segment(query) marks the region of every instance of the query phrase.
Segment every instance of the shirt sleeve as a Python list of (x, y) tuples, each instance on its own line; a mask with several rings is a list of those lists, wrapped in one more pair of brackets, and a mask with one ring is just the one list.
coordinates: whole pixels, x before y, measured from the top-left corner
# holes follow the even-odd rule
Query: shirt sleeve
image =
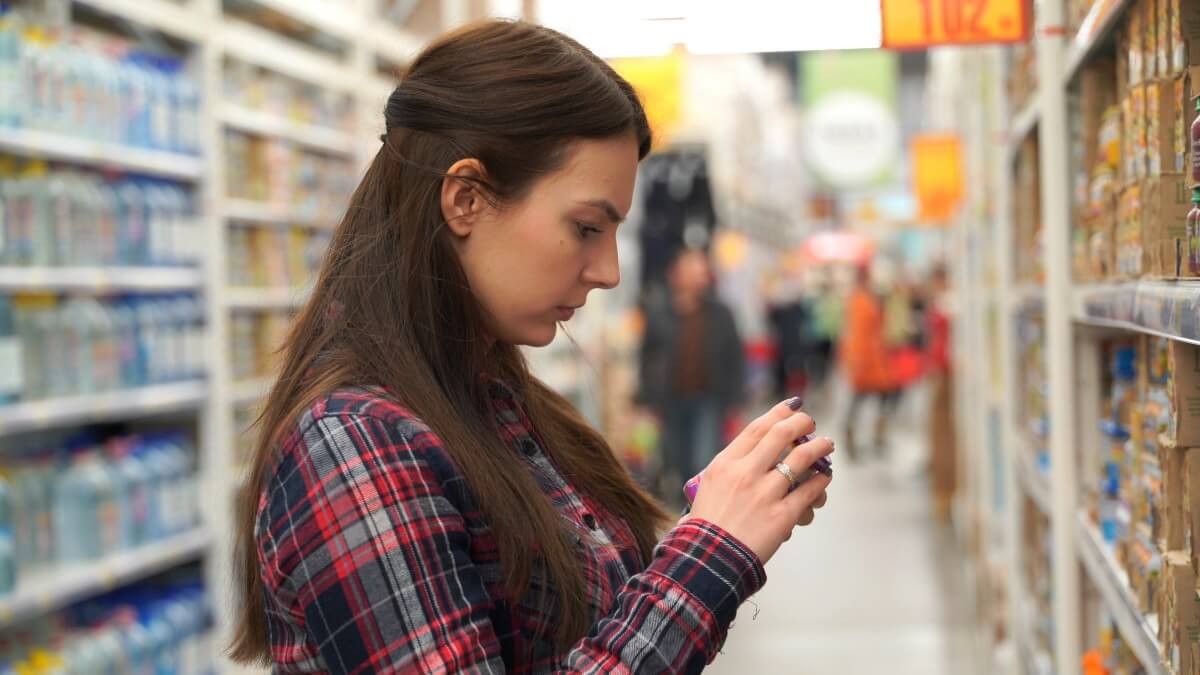
[[(282, 455), (293, 459), (294, 466), (271, 478), (259, 526), (260, 558), (268, 586), (316, 648), (330, 673), (457, 672), (503, 673), (501, 646), (488, 614), (493, 606), (481, 574), (470, 556), (470, 539), (461, 505), (461, 476), (454, 471), (443, 448), (429, 432), (411, 434), (392, 421), (357, 414), (319, 417), (282, 444)], [(673, 529), (657, 547), (648, 569), (631, 577), (620, 590), (613, 608), (565, 655), (563, 673), (632, 673), (697, 672), (715, 656), (739, 605), (765, 583), (765, 571), (755, 555), (714, 524), (693, 519)]]

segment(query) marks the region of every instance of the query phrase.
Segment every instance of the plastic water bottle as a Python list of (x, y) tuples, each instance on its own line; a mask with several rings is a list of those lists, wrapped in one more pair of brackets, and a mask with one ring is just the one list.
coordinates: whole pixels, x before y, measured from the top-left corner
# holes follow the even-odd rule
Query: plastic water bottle
[(22, 65), (23, 22), (19, 12), (10, 6), (5, 6), (0, 12), (0, 127), (16, 127), (21, 125), (22, 93), (21, 69)]
[(194, 80), (182, 72), (182, 64), (176, 61), (176, 73), (174, 81), (176, 100), (176, 138), (178, 145), (178, 151), (189, 154), (197, 154), (201, 147), (199, 111), (200, 110), (201, 96), (199, 88)]
[(148, 240), (148, 250), (147, 263), (154, 265), (167, 265), (173, 263), (171, 233), (173, 223), (172, 204), (166, 188), (154, 182), (146, 182), (143, 187), (146, 201)]
[(12, 403), (20, 399), (25, 386), (23, 373), (25, 364), (21, 341), (17, 329), (16, 311), (10, 295), (0, 295), (0, 405)]
[(54, 501), (54, 527), (56, 535), (56, 552), (60, 561), (69, 562), (88, 560), (99, 556), (101, 549), (100, 523), (97, 509), (100, 497), (97, 481), (89, 455), (90, 449), (77, 440), (68, 448), (70, 464), (55, 484)]
[(147, 526), (148, 540), (158, 540), (170, 536), (169, 525), (170, 516), (168, 502), (170, 498), (169, 485), (170, 462), (162, 455), (157, 437), (146, 437), (135, 451), (135, 455), (142, 465), (147, 477)]
[(6, 474), (0, 474), (0, 594), (10, 593), (15, 587), (17, 576), (17, 554), (15, 549), (14, 528), (13, 497), (10, 481), (10, 476)]
[(126, 265), (146, 265), (148, 256), (147, 214), (145, 193), (136, 181), (124, 181), (117, 189), (120, 211), (117, 234), (118, 242), (118, 263)]

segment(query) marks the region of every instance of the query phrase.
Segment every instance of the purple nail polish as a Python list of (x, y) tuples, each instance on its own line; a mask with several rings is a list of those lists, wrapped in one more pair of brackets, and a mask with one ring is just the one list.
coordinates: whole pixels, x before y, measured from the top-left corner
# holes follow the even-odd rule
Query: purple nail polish
[(808, 443), (812, 441), (811, 435), (806, 435), (799, 438), (795, 440), (795, 445), (802, 445)]
[(790, 409), (794, 411), (798, 411), (802, 407), (804, 402), (803, 399), (797, 396), (789, 399), (785, 402)]
[(698, 491), (700, 480), (700, 474), (690, 479), (686, 482), (683, 489), (686, 498), (689, 504), (693, 503)]

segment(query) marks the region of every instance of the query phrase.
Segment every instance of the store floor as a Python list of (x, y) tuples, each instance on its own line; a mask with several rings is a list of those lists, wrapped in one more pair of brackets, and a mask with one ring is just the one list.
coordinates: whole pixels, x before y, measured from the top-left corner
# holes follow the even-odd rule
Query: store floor
[[(752, 673), (795, 673), (799, 675), (969, 675), (989, 673), (976, 646), (976, 632), (962, 560), (948, 532), (933, 524), (923, 473), (925, 452), (922, 405), (916, 399), (905, 404), (891, 443), (891, 457), (849, 464), (843, 452), (835, 455), (835, 479), (828, 504), (812, 527), (800, 529), (767, 565), (768, 585), (755, 598), (742, 607), (722, 653), (706, 673), (733, 675)], [(813, 413), (828, 434), (831, 416)]]

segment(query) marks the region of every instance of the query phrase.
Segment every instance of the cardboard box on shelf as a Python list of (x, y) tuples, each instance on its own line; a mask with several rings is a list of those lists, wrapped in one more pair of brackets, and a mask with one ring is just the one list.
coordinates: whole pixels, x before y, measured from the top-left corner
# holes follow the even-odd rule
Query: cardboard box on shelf
[(1159, 642), (1168, 663), (1178, 673), (1200, 673), (1200, 662), (1196, 659), (1200, 650), (1200, 608), (1197, 603), (1197, 587), (1196, 574), (1184, 552), (1173, 551), (1163, 555), (1163, 569), (1159, 611)]
[[(1200, 448), (1200, 347), (1187, 343), (1169, 340), (1168, 362), (1169, 382), (1166, 390), (1169, 398), (1167, 416), (1165, 421), (1166, 429), (1160, 432), (1160, 442), (1165, 446), (1177, 448)], [(1193, 482), (1192, 487), (1200, 486), (1200, 482)], [(1200, 497), (1197, 492), (1192, 492), (1192, 497)], [(1191, 476), (1200, 475), (1189, 470)], [(1193, 516), (1198, 514), (1193, 510)]]
[(1190, 557), (1191, 535), (1188, 526), (1190, 522), (1190, 512), (1185, 501), (1185, 488), (1188, 450), (1168, 447), (1160, 444), (1160, 464), (1162, 471), (1161, 528), (1163, 536), (1160, 545), (1164, 551), (1188, 551)]
[(1129, 11), (1126, 27), (1126, 37), (1125, 46), (1127, 51), (1128, 75), (1127, 84), (1131, 89), (1143, 83), (1145, 77), (1144, 50), (1145, 33), (1143, 22), (1145, 15), (1140, 9), (1141, 5), (1137, 4)]
[(1143, 272), (1147, 276), (1159, 278), (1178, 278), (1188, 275), (1186, 229), (1187, 215), (1191, 208), (1190, 195), (1185, 176), (1181, 174), (1163, 174), (1144, 183), (1141, 196), (1143, 208), (1142, 222), (1144, 237), (1143, 245), (1145, 254)]
[(1190, 551), (1193, 568), (1200, 574), (1200, 532), (1196, 531), (1200, 523), (1200, 451), (1191, 449), (1183, 454), (1184, 469), (1182, 491), (1185, 513), (1185, 528), (1191, 544), (1185, 549)]
[(1089, 278), (1096, 280), (1104, 280), (1110, 278), (1114, 272), (1114, 256), (1117, 218), (1116, 214), (1117, 204), (1114, 199), (1110, 208), (1104, 210), (1089, 222), (1090, 237), (1089, 242)]
[(1119, 198), (1116, 230), (1115, 277), (1128, 279), (1140, 277), (1143, 270), (1143, 235), (1141, 219), (1143, 210), (1142, 205), (1142, 189), (1138, 184), (1124, 190)]
[(1176, 74), (1184, 72), (1188, 64), (1187, 44), (1184, 38), (1182, 26), (1182, 0), (1165, 0), (1169, 17), (1170, 65), (1170, 71)]
[(1158, 22), (1158, 5), (1161, 0), (1141, 0), (1138, 8), (1142, 15), (1141, 23), (1144, 34), (1142, 46), (1143, 50), (1143, 76), (1148, 83), (1166, 72), (1159, 69), (1158, 55), (1159, 49)]

